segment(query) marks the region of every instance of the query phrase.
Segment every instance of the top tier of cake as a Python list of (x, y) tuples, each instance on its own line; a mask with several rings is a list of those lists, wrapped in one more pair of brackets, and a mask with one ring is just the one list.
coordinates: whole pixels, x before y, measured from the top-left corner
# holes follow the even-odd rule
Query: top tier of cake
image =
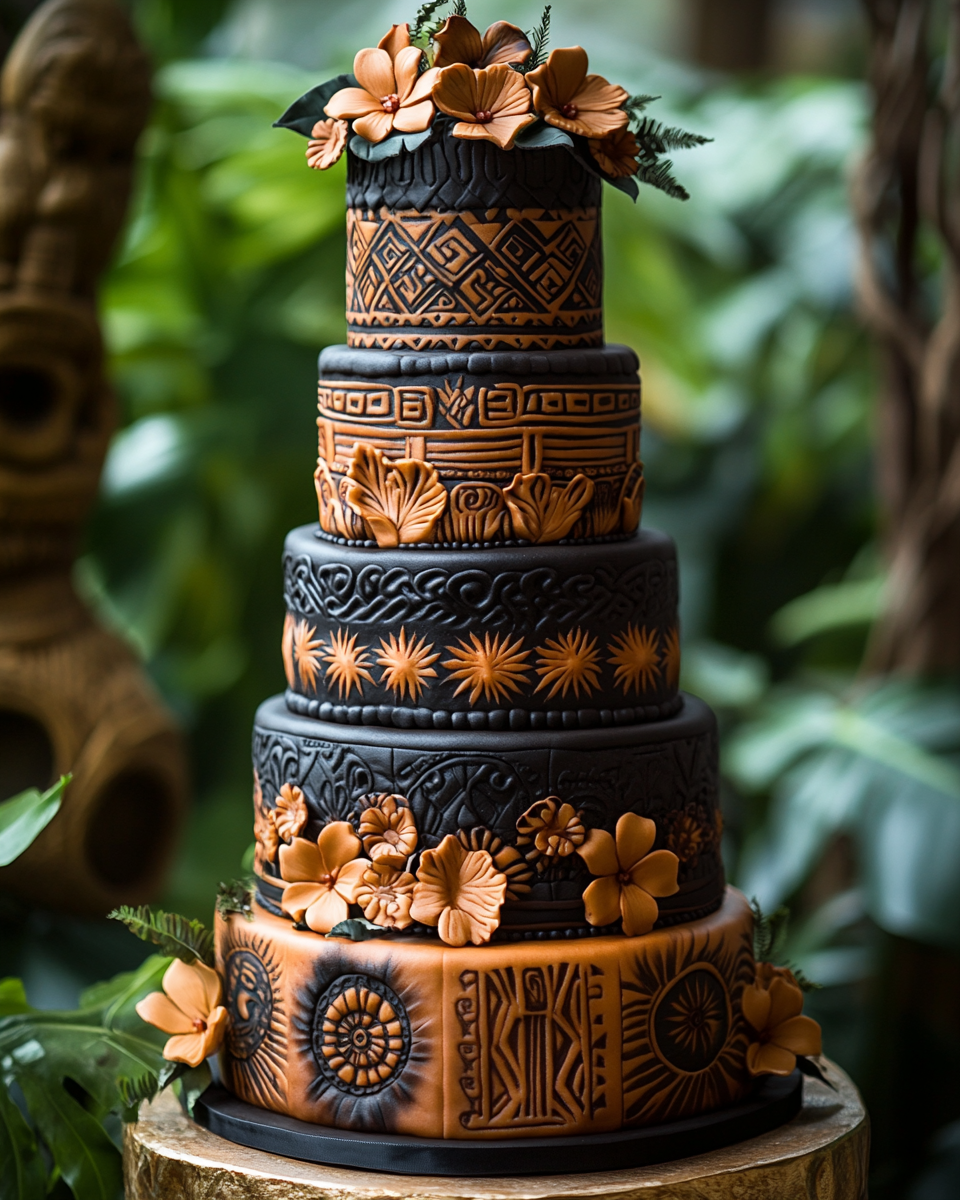
[(411, 351), (541, 350), (602, 345), (602, 269), (600, 215), (601, 180), (562, 147), (507, 152), (488, 141), (468, 141), (439, 132), (410, 153), (372, 162), (349, 154), (347, 196), (348, 216), (347, 306), (348, 344), (353, 347)]

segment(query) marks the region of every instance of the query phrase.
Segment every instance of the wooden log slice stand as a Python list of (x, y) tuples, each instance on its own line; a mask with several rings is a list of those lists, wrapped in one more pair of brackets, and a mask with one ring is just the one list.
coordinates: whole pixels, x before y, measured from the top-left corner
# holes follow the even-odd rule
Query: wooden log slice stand
[(774, 1131), (708, 1154), (639, 1169), (552, 1176), (472, 1179), (396, 1175), (313, 1165), (249, 1149), (217, 1137), (187, 1118), (169, 1092), (142, 1110), (140, 1122), (125, 1127), (124, 1166), (127, 1200), (287, 1200), (543, 1200), (585, 1198), (592, 1200), (867, 1200), (868, 1118), (854, 1084), (836, 1066), (829, 1067), (836, 1091), (815, 1080), (805, 1079), (803, 1109), (794, 1119)]

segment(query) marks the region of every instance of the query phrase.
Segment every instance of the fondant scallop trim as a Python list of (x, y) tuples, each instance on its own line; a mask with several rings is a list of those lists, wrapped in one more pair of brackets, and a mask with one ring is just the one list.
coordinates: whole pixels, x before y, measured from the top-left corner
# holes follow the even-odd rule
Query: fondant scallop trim
[[(467, 549), (471, 550), (533, 547), (534, 543), (528, 541), (508, 539), (502, 542), (440, 542), (400, 543), (391, 549), (408, 550), (446, 550)], [(636, 530), (632, 532), (587, 538), (564, 538), (550, 544), (560, 546), (574, 546), (626, 542), (636, 537)], [(314, 532), (317, 539), (333, 544), (355, 548), (376, 549), (379, 543), (371, 539), (348, 539), (330, 534), (319, 528)]]
[(442, 351), (420, 354), (400, 354), (387, 350), (363, 349), (341, 345), (326, 347), (318, 357), (319, 377), (345, 375), (377, 379), (389, 376), (444, 376), (449, 374), (490, 375), (507, 378), (514, 376), (623, 376), (634, 380), (640, 365), (637, 355), (628, 346), (613, 344), (602, 347), (575, 350), (450, 353)]
[(592, 709), (532, 711), (516, 708), (509, 710), (450, 712), (442, 709), (412, 708), (388, 705), (347, 705), (313, 700), (287, 689), (285, 697), (286, 708), (297, 715), (332, 723), (404, 729), (503, 730), (519, 731), (524, 730), (588, 729), (654, 722), (676, 715), (684, 704), (680, 694), (660, 704), (610, 709)]

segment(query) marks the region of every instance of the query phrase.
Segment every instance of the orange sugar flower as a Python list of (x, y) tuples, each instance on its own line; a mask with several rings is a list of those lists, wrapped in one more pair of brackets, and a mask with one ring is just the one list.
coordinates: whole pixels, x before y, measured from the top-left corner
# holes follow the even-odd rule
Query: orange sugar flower
[(373, 861), (381, 861), (401, 868), (416, 848), (418, 839), (416, 825), (412, 812), (402, 799), (390, 794), (382, 794), (361, 814), (358, 831), (366, 852)]
[(760, 962), (754, 984), (744, 989), (742, 1000), (743, 1016), (758, 1037), (747, 1049), (747, 1067), (752, 1075), (769, 1074), (787, 1076), (795, 1069), (797, 1056), (819, 1055), (822, 1051), (820, 1026), (812, 1019), (802, 1015), (803, 993), (790, 971)]
[(359, 858), (361, 843), (348, 821), (330, 823), (322, 830), (316, 843), (304, 838), (295, 838), (291, 845), (280, 847), (280, 872), (284, 885), (281, 908), (296, 921), (302, 921), (314, 932), (327, 933), (349, 916), (349, 904), (355, 903), (362, 876), (369, 863)]
[(443, 67), (459, 63), (478, 68), (500, 64), (523, 63), (529, 58), (532, 49), (526, 35), (516, 26), (504, 21), (498, 21), (491, 25), (482, 36), (469, 20), (459, 15), (451, 15), (441, 30), (433, 36), (436, 47), (434, 67)]
[(306, 152), (307, 161), (310, 168), (320, 170), (328, 169), (338, 161), (346, 147), (348, 128), (346, 121), (331, 119), (317, 121), (313, 127)]
[(600, 138), (590, 139), (588, 143), (590, 152), (600, 168), (608, 175), (614, 178), (621, 178), (635, 175), (638, 169), (639, 146), (635, 134), (625, 127)]
[(433, 98), (438, 108), (458, 121), (452, 131), (454, 137), (490, 140), (505, 150), (510, 149), (518, 133), (537, 119), (530, 109), (530, 91), (523, 76), (505, 64), (474, 70), (464, 64), (455, 64), (440, 71), (433, 90)]
[(284, 782), (276, 798), (273, 813), (275, 826), (280, 838), (288, 843), (301, 834), (309, 818), (305, 795), (300, 787)]
[(410, 913), (415, 883), (414, 875), (398, 869), (388, 862), (378, 861), (367, 865), (357, 895), (357, 902), (363, 910), (366, 919), (379, 926), (386, 928), (406, 929), (413, 921)]
[(456, 836), (448, 834), (436, 849), (423, 851), (410, 912), (414, 920), (437, 927), (440, 939), (448, 945), (463, 946), (469, 942), (478, 945), (487, 942), (499, 924), (500, 912), (507, 886), (507, 877), (497, 869), (489, 852), (484, 850), (472, 851), (465, 849)]
[(354, 61), (354, 74), (360, 86), (344, 88), (335, 93), (324, 108), (328, 116), (344, 120), (353, 119), (355, 132), (371, 142), (382, 142), (392, 131), (419, 132), (427, 129), (433, 119), (434, 107), (430, 94), (438, 73), (434, 67), (418, 75), (421, 50), (408, 44), (403, 45), (404, 36), (395, 25), (379, 47), (359, 50)]
[(639, 936), (653, 929), (659, 913), (655, 897), (665, 897), (678, 892), (677, 878), (679, 859), (669, 850), (650, 851), (657, 835), (654, 821), (626, 812), (617, 822), (615, 838), (604, 830), (592, 829), (578, 851), (594, 878), (584, 892), (586, 920), (594, 926), (607, 926), (622, 918), (624, 935)]
[(185, 1063), (195, 1068), (220, 1049), (228, 1019), (227, 1010), (221, 1005), (222, 989), (218, 973), (198, 960), (190, 964), (175, 958), (164, 974), (161, 985), (164, 991), (151, 993), (136, 1004), (136, 1011), (142, 1020), (173, 1036), (165, 1044), (162, 1055), (170, 1061)]
[(621, 87), (609, 84), (602, 76), (587, 74), (588, 60), (586, 52), (580, 47), (554, 49), (545, 64), (528, 73), (526, 78), (533, 90), (533, 105), (546, 122), (569, 132), (593, 139), (601, 139), (627, 125), (628, 116), (622, 107), (629, 94)]

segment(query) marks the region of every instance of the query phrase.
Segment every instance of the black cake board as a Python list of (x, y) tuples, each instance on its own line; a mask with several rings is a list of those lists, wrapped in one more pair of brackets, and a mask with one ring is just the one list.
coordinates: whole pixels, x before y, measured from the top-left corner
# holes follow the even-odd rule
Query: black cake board
[(704, 1154), (769, 1132), (795, 1117), (802, 1105), (802, 1075), (796, 1070), (788, 1077), (761, 1077), (748, 1100), (711, 1113), (644, 1128), (581, 1136), (473, 1140), (435, 1139), (401, 1135), (346, 1131), (317, 1125), (265, 1110), (238, 1099), (217, 1083), (208, 1087), (195, 1103), (193, 1118), (208, 1130), (232, 1142), (285, 1157), (320, 1164), (395, 1174), (468, 1177), (572, 1174), (636, 1168)]

